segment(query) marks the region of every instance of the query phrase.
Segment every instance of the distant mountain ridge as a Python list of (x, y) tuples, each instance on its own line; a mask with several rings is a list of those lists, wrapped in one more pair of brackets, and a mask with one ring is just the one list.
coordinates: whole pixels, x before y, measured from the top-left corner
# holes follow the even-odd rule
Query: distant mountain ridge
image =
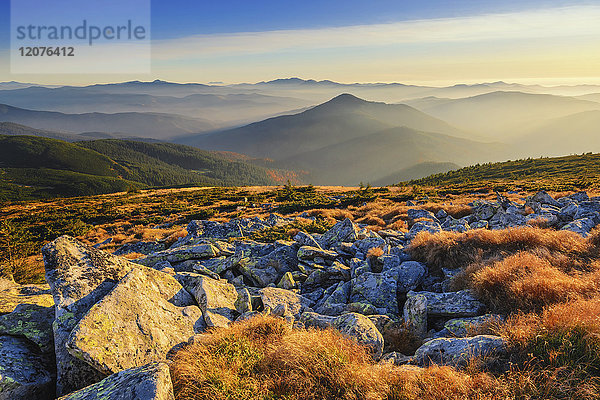
[(101, 113), (68, 114), (56, 112), (31, 110), (14, 107), (0, 103), (0, 122), (11, 122), (39, 129), (50, 130), (67, 133), (78, 133), (96, 131), (110, 133), (118, 132), (127, 135), (161, 139), (165, 138), (208, 130), (214, 127), (208, 122), (203, 120), (169, 114), (151, 113), (137, 113), (133, 112), (109, 114)]
[(336, 184), (355, 185), (361, 182), (377, 181), (394, 172), (422, 162), (449, 162), (463, 164), (484, 160), (488, 157), (497, 160), (508, 154), (508, 150), (499, 145), (480, 143), (466, 139), (470, 134), (406, 105), (366, 101), (349, 94), (343, 94), (301, 113), (273, 118), (238, 128), (204, 135), (188, 136), (180, 142), (211, 150), (230, 151), (246, 154), (252, 157), (273, 159), (283, 168), (309, 171), (309, 181), (316, 184)]

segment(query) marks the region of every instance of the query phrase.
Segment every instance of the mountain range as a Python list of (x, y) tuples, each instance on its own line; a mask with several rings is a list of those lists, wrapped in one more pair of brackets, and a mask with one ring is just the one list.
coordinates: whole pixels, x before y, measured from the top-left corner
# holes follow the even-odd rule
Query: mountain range
[(548, 87), (500, 82), (439, 87), (384, 83), (355, 84), (288, 78), (256, 83), (235, 85), (136, 81), (79, 87), (73, 86), (52, 87), (14, 82), (0, 83), (0, 111), (0, 134), (47, 137), (76, 143), (101, 139), (122, 139), (148, 142), (171, 142), (219, 152), (220, 157), (273, 169), (292, 170), (291, 176), (306, 183), (354, 185), (360, 183), (392, 184), (400, 180), (414, 179), (472, 164), (536, 156), (551, 156), (600, 151), (600, 141), (597, 134), (600, 121), (600, 86), (590, 85)]

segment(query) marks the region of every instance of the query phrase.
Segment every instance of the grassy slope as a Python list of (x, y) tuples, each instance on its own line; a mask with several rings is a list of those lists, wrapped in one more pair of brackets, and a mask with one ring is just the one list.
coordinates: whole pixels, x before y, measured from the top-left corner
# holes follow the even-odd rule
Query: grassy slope
[(544, 188), (558, 190), (567, 190), (591, 188), (596, 188), (600, 183), (599, 175), (600, 169), (600, 154), (591, 154), (587, 154), (550, 158), (528, 159), (470, 166), (445, 173), (433, 175), (428, 177), (408, 182), (410, 184), (429, 186), (443, 186), (447, 188), (458, 188), (470, 186), (479, 187), (483, 185), (500, 186), (518, 186), (522, 183), (531, 189)]
[(0, 201), (30, 199), (57, 196), (72, 196), (102, 194), (146, 187), (167, 186), (187, 186), (260, 185), (273, 184), (272, 171), (240, 161), (231, 161), (217, 155), (180, 145), (136, 142), (117, 140), (103, 140), (88, 142), (70, 143), (48, 138), (25, 136), (0, 136)]

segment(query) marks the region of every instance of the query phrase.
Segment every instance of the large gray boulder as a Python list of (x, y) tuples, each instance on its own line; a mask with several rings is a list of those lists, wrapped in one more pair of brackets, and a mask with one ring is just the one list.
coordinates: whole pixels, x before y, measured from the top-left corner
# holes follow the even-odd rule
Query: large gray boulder
[(57, 368), (57, 394), (60, 395), (71, 392), (102, 380), (105, 376), (86, 363), (70, 355), (66, 348), (66, 343), (71, 332), (83, 316), (114, 287), (117, 282), (137, 266), (126, 260), (83, 244), (68, 236), (63, 236), (43, 247), (42, 251), (46, 270), (46, 280), (50, 286), (56, 307), (56, 319), (53, 325)]
[(39, 352), (37, 348), (25, 339), (11, 336), (0, 336), (0, 400), (13, 400), (54, 399), (54, 386), (52, 376), (49, 370), (49, 363)]
[(130, 369), (114, 374), (95, 384), (78, 391), (62, 397), (58, 400), (174, 400), (173, 388), (168, 365), (164, 363), (155, 362), (144, 366)]
[(194, 326), (201, 317), (201, 312), (197, 306), (178, 307), (170, 302), (179, 290), (175, 285), (161, 284), (160, 280), (173, 280), (178, 285), (174, 278), (166, 274), (155, 276), (149, 275), (138, 269), (133, 269), (99, 302), (80, 320), (69, 336), (66, 346), (72, 355), (84, 361), (103, 374), (112, 374), (129, 368), (138, 367), (154, 361), (160, 361), (166, 358), (166, 354), (175, 346), (188, 340), (195, 332)]
[(562, 227), (561, 230), (566, 230), (574, 232), (584, 237), (587, 237), (592, 229), (597, 225), (593, 218), (589, 218), (585, 217), (587, 218), (578, 219), (567, 224)]
[(480, 335), (478, 336), (463, 338), (442, 338), (434, 339), (426, 343), (416, 350), (413, 360), (418, 366), (427, 366), (432, 364), (443, 365), (449, 365), (460, 368), (465, 367), (472, 358), (486, 356), (497, 356), (506, 353), (506, 343), (501, 337), (488, 335)]

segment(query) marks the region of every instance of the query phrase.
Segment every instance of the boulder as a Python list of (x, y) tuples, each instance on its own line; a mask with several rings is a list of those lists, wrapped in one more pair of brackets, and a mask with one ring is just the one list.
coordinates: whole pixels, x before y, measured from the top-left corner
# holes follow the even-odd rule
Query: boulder
[(384, 344), (384, 340), (382, 335), (377, 329), (371, 320), (362, 314), (354, 313), (346, 313), (334, 319), (332, 326), (345, 335), (354, 338), (360, 343), (370, 347), (375, 360), (378, 360), (382, 355)]
[(551, 196), (545, 191), (541, 191), (529, 198), (533, 201), (542, 204), (550, 205), (558, 207), (560, 207), (560, 204)]
[(220, 254), (219, 250), (211, 244), (207, 243), (203, 243), (203, 244), (184, 246), (174, 248), (150, 254), (146, 257), (135, 261), (138, 263), (147, 266), (152, 266), (160, 262), (168, 261), (169, 263), (180, 262), (190, 260), (200, 260), (202, 259), (218, 257)]
[(425, 220), (421, 221), (415, 223), (410, 229), (407, 235), (411, 239), (415, 237), (422, 232), (428, 232), (433, 234), (443, 231), (439, 223), (434, 221)]
[(414, 294), (408, 296), (404, 306), (403, 313), (404, 319), (407, 324), (413, 331), (416, 335), (423, 336), (427, 333), (427, 316), (428, 304), (426, 295), (409, 292)]
[(164, 363), (155, 362), (147, 365), (126, 370), (114, 374), (95, 384), (78, 391), (62, 397), (58, 400), (164, 400), (174, 400), (173, 388), (168, 365)]
[(278, 284), (277, 283), (277, 287), (288, 290), (295, 289), (298, 287), (293, 275), (291, 272), (286, 272), (282, 277)]
[(54, 399), (54, 385), (48, 362), (39, 352), (35, 345), (32, 344), (25, 339), (11, 336), (0, 336), (0, 400), (31, 400), (35, 399), (45, 400)]
[(335, 224), (331, 229), (326, 232), (320, 237), (318, 241), (321, 245), (322, 248), (327, 249), (331, 248), (333, 246), (339, 246), (343, 242), (354, 242), (359, 239), (358, 234), (358, 228), (351, 220), (346, 218), (346, 219)]
[(485, 305), (479, 301), (467, 290), (443, 293), (425, 292), (409, 292), (407, 295), (407, 300), (416, 295), (423, 295), (427, 300), (427, 312), (429, 316), (438, 317), (447, 317), (452, 318), (480, 316), (486, 309)]
[(313, 260), (318, 257), (319, 257), (325, 260), (333, 260), (339, 255), (334, 251), (328, 250), (324, 250), (318, 247), (305, 246), (301, 246), (297, 253), (297, 258), (303, 260)]
[(137, 266), (126, 260), (83, 244), (68, 236), (63, 236), (43, 247), (42, 251), (44, 258), (46, 273), (46, 280), (50, 286), (56, 307), (56, 318), (53, 325), (57, 371), (57, 394), (60, 395), (71, 392), (102, 380), (105, 376), (84, 362), (70, 355), (66, 348), (66, 343), (71, 332), (83, 316), (89, 311), (91, 307), (106, 295), (120, 279)]
[(401, 263), (398, 267), (391, 268), (389, 273), (395, 276), (398, 283), (397, 292), (406, 293), (417, 288), (427, 274), (427, 267), (422, 263), (415, 261), (406, 261)]
[(294, 237), (294, 241), (295, 241), (302, 246), (308, 246), (312, 247), (321, 248), (321, 247), (317, 240), (311, 235), (303, 231), (299, 231)]
[(398, 314), (397, 287), (397, 276), (389, 271), (382, 273), (376, 273), (366, 272), (355, 278), (351, 281), (352, 282), (349, 301), (353, 303), (369, 303), (381, 310), (381, 314)]
[(268, 307), (273, 310), (280, 304), (285, 304), (291, 315), (297, 317), (302, 313), (306, 311), (312, 311), (313, 302), (305, 297), (288, 290), (274, 287), (267, 287), (260, 290), (259, 293), (265, 310)]
[(506, 343), (501, 337), (488, 335), (480, 335), (467, 338), (442, 338), (434, 339), (426, 343), (416, 350), (413, 360), (416, 365), (423, 366), (427, 366), (432, 364), (453, 366), (458, 368), (465, 367), (471, 358), (503, 355), (506, 351)]
[(170, 302), (174, 291), (170, 293), (162, 291), (157, 283), (159, 278), (174, 279), (164, 273), (165, 277), (154, 277), (134, 268), (99, 302), (92, 307), (89, 311), (78, 323), (69, 336), (66, 346), (70, 354), (84, 361), (103, 374), (112, 374), (129, 368), (138, 367), (154, 361), (161, 361), (174, 346), (189, 339), (195, 332), (195, 325), (201, 318), (200, 310), (194, 306), (180, 308)]
[(592, 229), (596, 226), (596, 222), (591, 218), (582, 218), (569, 223), (562, 227), (561, 230), (566, 230), (574, 232), (584, 237), (587, 237)]
[(45, 307), (34, 304), (19, 304), (12, 313), (7, 314), (0, 316), (0, 335), (22, 336), (37, 344), (42, 352), (48, 354), (54, 352), (54, 343), (52, 325), (55, 315), (54, 307)]
[(363, 315), (356, 313), (347, 313), (337, 317), (321, 315), (313, 312), (304, 312), (300, 319), (306, 327), (313, 327), (321, 329), (326, 329), (330, 327), (334, 328), (343, 334), (370, 348), (374, 359), (378, 360), (382, 354), (384, 345), (384, 341), (383, 337), (371, 320)]

